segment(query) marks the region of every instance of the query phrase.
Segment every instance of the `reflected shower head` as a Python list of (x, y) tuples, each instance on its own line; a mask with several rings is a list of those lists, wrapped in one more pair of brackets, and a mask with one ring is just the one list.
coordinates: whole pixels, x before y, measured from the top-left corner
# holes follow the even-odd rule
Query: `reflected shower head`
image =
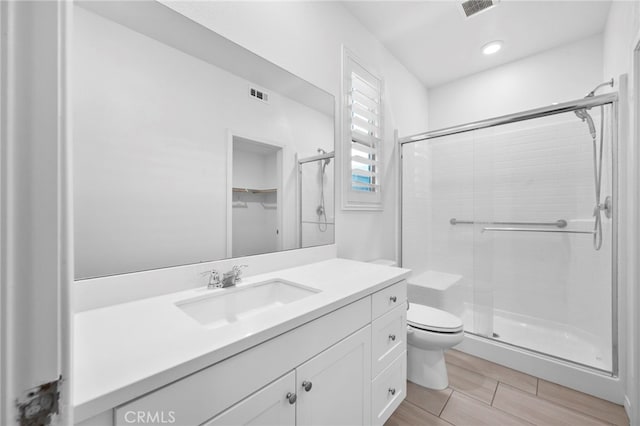
[[(325, 158), (322, 167), (322, 171), (324, 174), (327, 165), (329, 164), (331, 160), (330, 158)], [(317, 152), (324, 155), (325, 154), (327, 154), (327, 152), (323, 149), (318, 147)]]

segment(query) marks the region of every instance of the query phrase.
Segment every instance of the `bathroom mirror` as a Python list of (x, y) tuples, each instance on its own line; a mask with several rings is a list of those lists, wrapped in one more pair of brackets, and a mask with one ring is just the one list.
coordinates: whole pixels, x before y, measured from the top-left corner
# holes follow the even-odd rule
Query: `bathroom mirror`
[(74, 4), (73, 94), (75, 277), (81, 279), (168, 267), (323, 244), (334, 243), (333, 207), (334, 97), (156, 1), (87, 1)]

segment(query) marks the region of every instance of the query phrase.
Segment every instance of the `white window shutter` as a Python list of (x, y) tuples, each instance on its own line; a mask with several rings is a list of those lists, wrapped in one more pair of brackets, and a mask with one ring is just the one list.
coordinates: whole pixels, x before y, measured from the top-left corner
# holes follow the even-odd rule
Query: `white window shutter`
[(364, 68), (347, 49), (343, 49), (343, 156), (342, 179), (343, 183), (342, 200), (343, 209), (364, 210), (381, 210), (381, 183), (383, 132), (383, 107), (382, 100), (383, 84), (382, 80)]

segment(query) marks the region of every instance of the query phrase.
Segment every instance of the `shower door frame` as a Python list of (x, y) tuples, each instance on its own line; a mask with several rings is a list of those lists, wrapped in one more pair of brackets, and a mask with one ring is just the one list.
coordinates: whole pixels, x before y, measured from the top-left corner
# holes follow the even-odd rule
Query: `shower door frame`
[(605, 94), (587, 97), (576, 100), (487, 119), (403, 137), (397, 138), (398, 162), (398, 184), (400, 211), (398, 223), (398, 264), (403, 266), (402, 240), (403, 236), (402, 228), (403, 218), (403, 145), (451, 135), (559, 114), (611, 104), (611, 128), (612, 138), (611, 142), (612, 164), (612, 203), (613, 207), (612, 222), (611, 277), (612, 341), (612, 371), (608, 371), (556, 356), (467, 331), (464, 332), (489, 341), (494, 341), (527, 351), (536, 354), (576, 365), (598, 373), (607, 375), (615, 378), (619, 376), (619, 328), (618, 283), (618, 223), (619, 219), (618, 208), (619, 203), (618, 130), (619, 123), (618, 110), (619, 97), (617, 91)]

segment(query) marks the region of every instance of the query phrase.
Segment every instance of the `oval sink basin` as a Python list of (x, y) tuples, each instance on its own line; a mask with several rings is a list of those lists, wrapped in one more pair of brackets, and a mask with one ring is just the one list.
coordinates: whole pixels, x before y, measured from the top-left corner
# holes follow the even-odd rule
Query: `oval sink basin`
[(212, 290), (208, 294), (181, 301), (175, 303), (177, 307), (201, 324), (211, 328), (219, 327), (236, 322), (296, 301), (320, 292), (320, 290), (284, 280), (278, 279), (273, 279), (264, 282), (243, 286)]

